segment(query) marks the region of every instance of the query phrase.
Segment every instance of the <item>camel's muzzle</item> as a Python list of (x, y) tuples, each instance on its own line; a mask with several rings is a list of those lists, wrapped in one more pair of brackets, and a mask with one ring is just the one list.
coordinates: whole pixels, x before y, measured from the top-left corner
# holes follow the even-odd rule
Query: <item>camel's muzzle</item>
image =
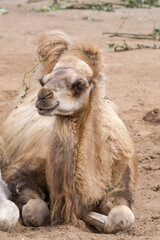
[(58, 99), (54, 104), (51, 105), (53, 106), (47, 107), (41, 107), (41, 105), (39, 101), (37, 101), (36, 106), (38, 110), (38, 113), (41, 115), (50, 115), (50, 113), (58, 107), (59, 103)]

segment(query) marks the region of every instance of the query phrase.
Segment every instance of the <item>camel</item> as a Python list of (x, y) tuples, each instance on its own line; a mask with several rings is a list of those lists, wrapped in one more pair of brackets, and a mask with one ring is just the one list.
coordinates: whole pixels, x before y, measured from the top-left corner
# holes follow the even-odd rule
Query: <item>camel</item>
[(43, 34), (40, 40), (38, 49), (39, 63), (28, 91), (22, 102), (17, 104), (4, 123), (1, 128), (1, 135), (5, 144), (5, 149), (8, 160), (3, 175), (11, 194), (10, 199), (18, 206), (23, 224), (27, 226), (42, 226), (49, 224), (71, 223), (77, 225), (84, 222), (106, 233), (114, 233), (120, 230), (126, 230), (130, 228), (134, 221), (133, 209), (138, 172), (137, 168), (138, 162), (134, 144), (124, 124), (118, 115), (115, 104), (106, 97), (106, 78), (104, 71), (101, 51), (96, 47), (91, 45), (74, 43), (65, 33), (58, 31), (50, 31)]

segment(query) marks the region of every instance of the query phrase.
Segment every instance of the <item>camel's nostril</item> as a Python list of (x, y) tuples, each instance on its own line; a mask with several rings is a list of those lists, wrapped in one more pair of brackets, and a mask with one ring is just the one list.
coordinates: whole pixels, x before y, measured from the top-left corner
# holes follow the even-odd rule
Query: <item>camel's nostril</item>
[(51, 90), (47, 88), (46, 89), (45, 87), (41, 89), (38, 94), (38, 98), (42, 100), (43, 99), (48, 99), (53, 97), (53, 94)]
[(51, 92), (42, 97), (46, 99), (51, 98), (53, 97), (53, 93)]

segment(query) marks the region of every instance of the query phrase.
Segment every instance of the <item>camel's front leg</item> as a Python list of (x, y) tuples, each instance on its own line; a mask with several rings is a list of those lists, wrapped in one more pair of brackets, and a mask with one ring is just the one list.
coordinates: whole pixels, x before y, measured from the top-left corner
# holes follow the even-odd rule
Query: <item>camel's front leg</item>
[(106, 233), (114, 233), (118, 231), (127, 230), (131, 227), (134, 222), (134, 215), (130, 208), (124, 205), (120, 205), (122, 206), (117, 206), (113, 208), (112, 209), (107, 216), (94, 212), (89, 212), (91, 213), (87, 214), (85, 219), (86, 223), (95, 227), (97, 227), (99, 228)]
[(48, 223), (50, 216), (49, 218), (50, 213), (46, 202), (45, 201), (46, 194), (45, 193), (46, 188), (45, 173), (45, 167), (44, 160), (40, 158), (35, 158), (29, 154), (23, 154), (19, 159), (9, 166), (5, 174), (5, 179), (8, 185), (8, 187), (11, 193), (10, 199), (17, 204), (19, 208), (24, 225), (37, 227), (45, 225)]

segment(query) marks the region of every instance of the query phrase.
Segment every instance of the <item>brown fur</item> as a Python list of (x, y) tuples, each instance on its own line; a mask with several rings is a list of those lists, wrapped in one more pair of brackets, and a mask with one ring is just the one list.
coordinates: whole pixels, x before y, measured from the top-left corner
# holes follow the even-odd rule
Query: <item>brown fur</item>
[[(135, 188), (137, 179), (137, 157), (134, 145), (123, 123), (117, 115), (114, 105), (111, 101), (105, 99), (105, 88), (103, 83), (101, 84), (100, 70), (102, 72), (102, 64), (100, 51), (93, 47), (80, 45), (74, 46), (66, 34), (59, 32), (48, 32), (41, 38), (38, 53), (43, 59), (37, 71), (29, 93), (23, 103), (19, 105), (10, 115), (4, 124), (1, 130), (1, 134), (5, 142), (10, 165), (5, 173), (5, 178), (12, 194), (12, 198), (20, 208), (30, 199), (35, 198), (40, 198), (45, 200), (49, 191), (50, 201), (51, 223), (67, 222), (77, 223), (77, 219), (82, 219), (89, 210), (96, 210), (106, 215), (115, 205), (126, 205), (132, 208), (134, 201)], [(89, 94), (88, 101), (83, 104), (80, 109), (70, 116), (60, 116), (48, 117), (38, 115), (33, 99), (37, 94), (40, 87), (38, 81), (42, 76), (58, 69), (65, 69), (67, 75), (70, 68), (75, 70), (77, 76), (87, 79), (90, 88), (92, 87)], [(49, 106), (52, 104), (54, 94), (49, 98), (43, 99), (41, 94), (52, 93), (52, 86), (56, 82), (49, 79), (45, 86), (39, 92), (37, 105)], [(75, 98), (72, 91), (68, 91), (71, 101)], [(62, 85), (61, 75), (60, 71), (59, 86)], [(66, 78), (71, 79), (71, 76), (66, 75)]]

